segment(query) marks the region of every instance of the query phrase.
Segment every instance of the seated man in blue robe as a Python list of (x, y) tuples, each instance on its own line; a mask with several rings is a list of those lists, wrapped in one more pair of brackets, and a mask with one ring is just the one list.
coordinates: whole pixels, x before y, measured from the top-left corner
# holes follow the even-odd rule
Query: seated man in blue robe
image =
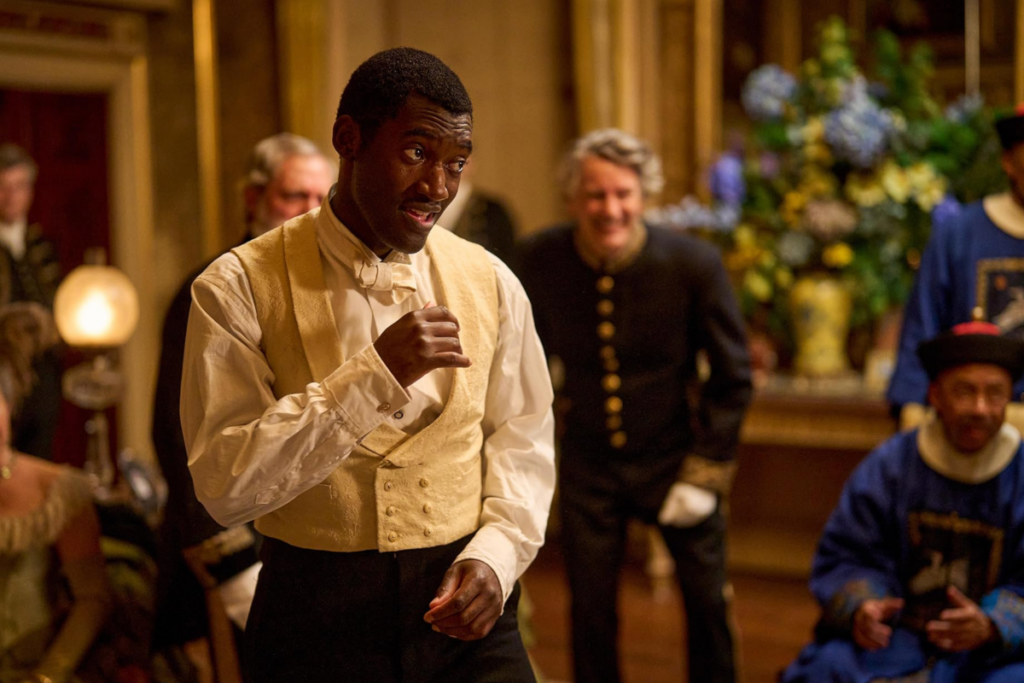
[(1024, 341), (1004, 335), (992, 323), (974, 322), (960, 325), (920, 345), (917, 353), (930, 379), (928, 399), (932, 407), (920, 428), (893, 436), (865, 458), (850, 478), (827, 524), (814, 561), (810, 585), (823, 610), (814, 638), (782, 675), (783, 683), (873, 683), (882, 681), (1004, 683), (1024, 681), (1024, 458), (1020, 432), (1004, 420), (1013, 384), (1024, 372)]

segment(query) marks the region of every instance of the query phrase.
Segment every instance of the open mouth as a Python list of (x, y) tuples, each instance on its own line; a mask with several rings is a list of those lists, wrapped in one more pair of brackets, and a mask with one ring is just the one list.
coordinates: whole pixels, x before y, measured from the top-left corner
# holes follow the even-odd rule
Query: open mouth
[(428, 212), (416, 210), (408, 207), (403, 208), (403, 212), (418, 224), (424, 227), (432, 227), (436, 221), (439, 214), (439, 212)]

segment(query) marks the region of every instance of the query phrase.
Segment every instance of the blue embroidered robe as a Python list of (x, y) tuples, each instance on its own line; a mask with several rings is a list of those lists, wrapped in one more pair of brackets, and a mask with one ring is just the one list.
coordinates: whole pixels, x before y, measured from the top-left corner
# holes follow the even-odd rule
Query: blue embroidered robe
[[(928, 377), (916, 354), (918, 344), (959, 323), (971, 321), (974, 308), (981, 307), (984, 319), (1000, 326), (1004, 333), (1024, 338), (1024, 240), (1012, 236), (997, 226), (986, 213), (980, 201), (967, 206), (962, 213), (944, 222), (935, 224), (910, 297), (906, 306), (896, 367), (889, 386), (887, 397), (890, 403), (899, 406), (909, 403), (926, 404)], [(1024, 385), (1024, 378), (1014, 386), (1014, 400), (1020, 400)]]

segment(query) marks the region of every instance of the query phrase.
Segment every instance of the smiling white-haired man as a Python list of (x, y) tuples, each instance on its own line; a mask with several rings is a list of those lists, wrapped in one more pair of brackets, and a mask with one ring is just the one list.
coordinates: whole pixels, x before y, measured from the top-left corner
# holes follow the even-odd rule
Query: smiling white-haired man
[[(736, 675), (725, 563), (723, 500), (732, 482), (738, 433), (752, 390), (743, 321), (717, 250), (697, 239), (647, 224), (643, 219), (645, 204), (662, 186), (659, 160), (646, 143), (617, 129), (595, 131), (576, 141), (566, 158), (562, 174), (564, 191), (574, 222), (542, 232), (523, 246), (518, 271), (534, 306), (538, 331), (549, 355), (559, 357), (565, 370), (559, 405), (564, 406), (560, 480), (563, 546), (570, 587), (575, 680), (579, 683), (618, 682), (616, 595), (629, 518), (657, 524), (675, 561), (687, 613), (690, 681), (732, 683)], [(697, 354), (706, 353), (711, 372), (706, 381), (697, 379)], [(689, 389), (696, 389), (696, 409), (691, 411)]]

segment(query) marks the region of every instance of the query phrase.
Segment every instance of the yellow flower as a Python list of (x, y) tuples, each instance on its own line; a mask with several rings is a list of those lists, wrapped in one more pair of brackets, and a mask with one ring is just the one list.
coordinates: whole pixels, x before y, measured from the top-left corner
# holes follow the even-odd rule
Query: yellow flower
[(826, 144), (819, 142), (815, 142), (804, 145), (803, 154), (805, 158), (809, 163), (818, 164), (825, 166), (831, 165), (833, 161), (833, 157), (829, 148)]
[(946, 194), (947, 186), (945, 178), (936, 178), (932, 183), (915, 194), (915, 199), (922, 210), (929, 212), (938, 204), (942, 201)]
[(824, 141), (825, 128), (824, 123), (820, 116), (809, 118), (806, 124), (800, 129), (801, 137), (807, 145)]
[(843, 43), (847, 40), (846, 29), (842, 21), (834, 18), (825, 23), (821, 31), (821, 41), (828, 44), (835, 43)]
[(821, 70), (818, 61), (814, 59), (808, 59), (803, 64), (803, 70), (807, 77), (812, 77), (819, 75)]
[(823, 47), (821, 56), (823, 61), (827, 64), (832, 65), (842, 61), (849, 56), (847, 51), (844, 46), (836, 44)]
[(807, 197), (820, 197), (831, 196), (836, 192), (837, 181), (834, 175), (824, 172), (818, 167), (811, 165), (805, 166), (801, 174), (801, 180), (799, 190)]
[(763, 260), (766, 250), (757, 244), (757, 235), (755, 229), (748, 223), (738, 225), (734, 233), (734, 248), (724, 256), (725, 266), (732, 272), (742, 272), (752, 267)]
[(738, 248), (743, 249), (748, 249), (756, 246), (756, 235), (754, 229), (749, 224), (744, 223), (737, 226), (734, 233), (734, 240)]
[(800, 221), (802, 211), (807, 202), (807, 196), (801, 192), (797, 191), (790, 191), (785, 194), (780, 212), (784, 220), (792, 227), (797, 226)]
[(761, 250), (762, 252), (758, 259), (758, 265), (767, 268), (773, 268), (777, 262), (774, 254), (767, 250)]
[(937, 174), (932, 166), (926, 162), (919, 162), (907, 169), (906, 174), (915, 200), (923, 210), (929, 211), (945, 197), (947, 186), (946, 178)]
[(794, 279), (791, 271), (786, 268), (780, 268), (775, 271), (775, 281), (776, 285), (779, 289), (786, 290), (791, 287)]
[(936, 180), (936, 176), (933, 167), (929, 164), (925, 162), (917, 162), (906, 170), (907, 179), (915, 192), (923, 190), (929, 186)]
[(822, 255), (822, 261), (826, 266), (834, 268), (842, 268), (849, 264), (853, 259), (853, 251), (849, 245), (843, 242), (838, 242), (824, 249)]
[(881, 184), (890, 198), (897, 203), (902, 204), (906, 202), (910, 196), (911, 192), (911, 185), (906, 172), (899, 165), (892, 161), (887, 161), (881, 172)]
[(770, 300), (772, 295), (772, 286), (769, 280), (760, 273), (752, 270), (746, 273), (743, 282), (744, 288), (756, 299), (762, 302), (766, 302)]
[(894, 110), (887, 110), (890, 115), (893, 128), (898, 132), (904, 132), (907, 126), (907, 122), (905, 117), (902, 112)]
[(845, 188), (846, 197), (855, 204), (861, 207), (869, 207), (878, 205), (886, 199), (886, 193), (875, 174), (852, 173), (848, 178)]

